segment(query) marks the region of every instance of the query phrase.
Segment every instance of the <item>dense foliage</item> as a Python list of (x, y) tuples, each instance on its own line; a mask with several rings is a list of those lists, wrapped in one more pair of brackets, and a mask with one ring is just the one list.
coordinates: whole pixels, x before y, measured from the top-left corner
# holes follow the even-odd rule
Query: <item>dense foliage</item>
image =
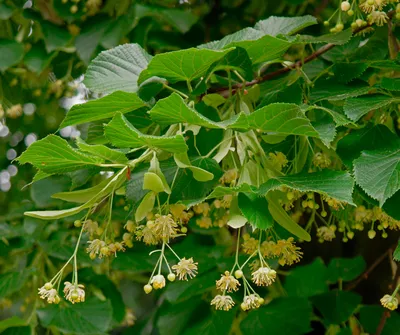
[(263, 334), (397, 334), (400, 326), (398, 304), (400, 248), (398, 244), (400, 225), (400, 158), (399, 119), (400, 64), (396, 25), (400, 20), (400, 5), (395, 0), (313, 1), (288, 0), (279, 4), (261, 1), (157, 2), (55, 0), (31, 2), (0, 2), (1, 140), (4, 168), (0, 174), (1, 204), (4, 214), (0, 218), (0, 332), (7, 334)]

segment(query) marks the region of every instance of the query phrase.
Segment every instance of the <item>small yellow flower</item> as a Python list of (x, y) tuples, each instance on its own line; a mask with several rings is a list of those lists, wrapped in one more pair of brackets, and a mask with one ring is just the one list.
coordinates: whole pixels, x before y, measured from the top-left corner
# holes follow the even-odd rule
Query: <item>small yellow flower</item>
[[(60, 298), (56, 289), (52, 288), (52, 285), (49, 283), (46, 283), (44, 286), (38, 289), (39, 292), (38, 293), (41, 299), (46, 299), (48, 303), (53, 304), (57, 304), (60, 302)], [(48, 285), (49, 284), (51, 285), (51, 287)]]
[(253, 254), (257, 249), (258, 247), (258, 240), (257, 240), (252, 237), (247, 237), (249, 238), (244, 238), (244, 242), (242, 245), (243, 252), (249, 255)]
[(301, 258), (303, 253), (301, 252), (299, 247), (297, 247), (293, 241), (293, 237), (291, 237), (286, 240), (278, 240), (276, 247), (277, 256), (281, 257), (280, 258), (279, 261), (280, 265), (291, 265), (300, 261)]
[(259, 296), (255, 294), (251, 294), (246, 296), (245, 296), (243, 301), (241, 305), (242, 310), (246, 311), (252, 309), (258, 309), (260, 306), (260, 300), (261, 300)]
[(188, 280), (188, 275), (190, 279), (194, 278), (197, 274), (197, 266), (198, 262), (194, 263), (193, 258), (185, 259), (187, 258), (182, 258), (178, 263), (177, 265), (172, 266), (172, 268), (175, 272), (179, 279), (180, 280)]
[(378, 26), (383, 26), (389, 19), (389, 18), (385, 12), (381, 11), (373, 11), (368, 17), (368, 22), (371, 24), (375, 23)]
[(165, 277), (161, 274), (154, 276), (151, 281), (151, 285), (152, 284), (154, 289), (163, 289), (161, 288), (165, 287), (166, 283)]
[(259, 269), (251, 274), (253, 282), (258, 286), (268, 286), (272, 284), (275, 281), (276, 277), (276, 271), (267, 267), (260, 267)]
[(392, 311), (398, 308), (398, 300), (396, 297), (386, 294), (380, 300), (382, 306)]
[(236, 291), (240, 288), (237, 287), (241, 285), (240, 284), (239, 282), (236, 278), (231, 275), (229, 271), (225, 271), (225, 272), (217, 282), (216, 280), (216, 285), (217, 289), (223, 292), (225, 291), (229, 292)]
[(72, 284), (69, 282), (65, 282), (64, 285), (64, 292), (65, 298), (73, 304), (75, 303), (84, 302), (85, 300), (85, 295), (84, 286), (80, 284)]
[(171, 214), (165, 215), (161, 215), (157, 214), (156, 213), (154, 222), (153, 222), (151, 227), (149, 227), (153, 232), (157, 239), (167, 242), (172, 238), (173, 238), (177, 235), (178, 231), (178, 225), (173, 218)]
[(212, 227), (212, 222), (211, 218), (206, 216), (202, 216), (201, 218), (196, 219), (196, 224), (201, 228), (207, 229), (211, 227)]
[(321, 240), (326, 241), (331, 241), (336, 237), (335, 232), (331, 227), (326, 226), (322, 226), (317, 229), (317, 235)]
[(229, 311), (234, 305), (235, 304), (233, 300), (230, 296), (224, 295), (216, 295), (211, 302), (211, 305), (215, 305), (215, 307), (218, 311), (219, 310)]
[(89, 246), (86, 250), (90, 257), (92, 259), (96, 258), (97, 254), (101, 259), (103, 256), (107, 256), (107, 254), (104, 249), (106, 247), (106, 243), (104, 241), (97, 239), (94, 240), (86, 242), (90, 245)]

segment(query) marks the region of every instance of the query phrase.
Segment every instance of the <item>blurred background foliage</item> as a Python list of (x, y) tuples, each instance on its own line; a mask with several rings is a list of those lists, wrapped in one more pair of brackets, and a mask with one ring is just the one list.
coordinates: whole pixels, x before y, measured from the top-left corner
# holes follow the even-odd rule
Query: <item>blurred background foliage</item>
[[(191, 250), (190, 255), (199, 261), (200, 275), (191, 283), (171, 283), (164, 295), (145, 296), (141, 288), (147, 277), (143, 274), (152, 270), (154, 259), (148, 256), (148, 248), (136, 244), (133, 250), (120, 255), (112, 263), (91, 261), (82, 249), (80, 278), (91, 290), (91, 298), (84, 304), (61, 309), (56, 306), (39, 307), (36, 290), (43, 280), (34, 274), (36, 269), (69, 259), (76, 237), (76, 232), (71, 233), (73, 219), (47, 223), (22, 216), (25, 210), (37, 208), (54, 208), (62, 204), (49, 196), (53, 193), (84, 185), (91, 176), (73, 173), (68, 177), (53, 177), (28, 186), (35, 173), (31, 166), (18, 166), (13, 162), (31, 143), (51, 133), (58, 133), (65, 138), (72, 138), (87, 130), (70, 127), (58, 129), (67, 109), (72, 105), (94, 97), (80, 84), (88, 63), (102, 51), (126, 43), (138, 43), (151, 54), (191, 47), (224, 37), (271, 15), (284, 16), (315, 15), (322, 23), (337, 7), (336, 2), (321, 0), (288, 0), (276, 1), (254, 0), (151, 0), (147, 1), (115, 0), (0, 0), (0, 101), (2, 105), (0, 131), (0, 320), (12, 320), (0, 324), (0, 331), (9, 334), (54, 333), (103, 334), (111, 328), (113, 334), (228, 334), (232, 328), (235, 334), (260, 334), (268, 326), (268, 334), (323, 334), (325, 326), (333, 334), (350, 334), (346, 328), (337, 327), (353, 313), (361, 298), (358, 294), (345, 291), (338, 297), (328, 288), (335, 288), (339, 277), (351, 282), (366, 269), (366, 262), (360, 257), (345, 260), (336, 257), (356, 257), (366, 241), (361, 239), (344, 244), (339, 241), (321, 245), (314, 243), (304, 246), (305, 259), (282, 284), (270, 288), (277, 297), (284, 288), (290, 297), (276, 299), (268, 306), (252, 313), (242, 322), (244, 315), (234, 320), (236, 310), (226, 313), (212, 313), (209, 307), (210, 293), (219, 275), (232, 261), (230, 256), (225, 257), (228, 246), (235, 245), (227, 229), (202, 230), (195, 226), (191, 227), (197, 234), (188, 236), (176, 250)], [(361, 282), (357, 288), (365, 303), (376, 303), (389, 283), (391, 270), (388, 263), (382, 263), (372, 275), (371, 280)], [(360, 312), (360, 319), (365, 329), (375, 330), (383, 310), (378, 306), (364, 306)], [(368, 264), (372, 262), (389, 247), (377, 239), (369, 242), (369, 250), (363, 253)], [(394, 312), (387, 323), (384, 334), (396, 334), (399, 328), (400, 316)], [(126, 220), (123, 198), (115, 212), (115, 220)], [(325, 321), (311, 319), (311, 300)], [(321, 24), (310, 28), (315, 35), (328, 32)], [(26, 320), (37, 327), (33, 331)], [(206, 299), (198, 299), (198, 295), (207, 295)], [(347, 274), (338, 274), (339, 268)]]

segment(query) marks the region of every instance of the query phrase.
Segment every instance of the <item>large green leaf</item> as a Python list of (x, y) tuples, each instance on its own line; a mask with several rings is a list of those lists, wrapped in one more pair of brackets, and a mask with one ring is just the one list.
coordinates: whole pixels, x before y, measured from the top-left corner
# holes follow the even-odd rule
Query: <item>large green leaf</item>
[(347, 321), (349, 317), (353, 314), (360, 303), (362, 299), (360, 295), (350, 291), (346, 291), (332, 290), (332, 291), (315, 296), (311, 298), (312, 302), (321, 313), (325, 321), (329, 324), (340, 324)]
[(304, 15), (306, 16), (292, 17), (282, 17), (270, 16), (269, 18), (260, 21), (255, 24), (255, 29), (262, 31), (266, 35), (276, 36), (280, 34), (286, 35), (290, 35), (294, 34), (303, 29), (309, 26), (314, 25), (318, 23), (316, 18), (310, 15)]
[(134, 93), (129, 93), (121, 91), (117, 91), (109, 95), (99, 99), (89, 101), (83, 104), (74, 105), (69, 111), (60, 126), (60, 128), (72, 125), (76, 125), (84, 123), (91, 122), (114, 117), (116, 113), (120, 113), (124, 114), (138, 109), (145, 106), (144, 102)]
[(156, 122), (163, 125), (169, 125), (179, 123), (185, 123), (197, 125), (208, 128), (221, 129), (233, 128), (238, 129), (246, 129), (248, 125), (246, 117), (243, 113), (236, 115), (227, 121), (217, 122), (211, 120), (199, 113), (194, 109), (189, 107), (178, 94), (174, 93), (169, 96), (169, 97), (159, 100), (156, 104), (150, 111), (151, 118)]
[(290, 297), (288, 298), (277, 298), (267, 305), (253, 311), (241, 322), (240, 327), (243, 333), (247, 335), (259, 335), (262, 329), (267, 330), (269, 335), (300, 335), (308, 333), (311, 329), (310, 318), (313, 309), (307, 299), (294, 297)]
[(174, 153), (179, 153), (187, 151), (188, 148), (182, 135), (168, 136), (155, 136), (143, 134), (129, 123), (125, 117), (119, 112), (112, 120), (112, 121), (105, 126), (105, 134), (108, 139), (114, 146), (122, 148), (137, 148), (145, 146), (150, 148), (163, 150)]
[(362, 187), (365, 192), (373, 198), (379, 201), (381, 207), (384, 204), (386, 200), (396, 193), (400, 188), (400, 149), (372, 151), (363, 151), (360, 157), (354, 161), (354, 173), (357, 184)]
[(353, 204), (352, 195), (354, 184), (354, 180), (348, 172), (327, 170), (313, 173), (303, 173), (292, 175), (275, 177), (269, 180), (265, 183), (261, 185), (258, 191), (260, 194), (265, 195), (270, 191), (284, 186), (304, 192), (315, 192), (327, 195), (338, 200), (351, 204)]
[(367, 96), (347, 99), (344, 106), (344, 111), (349, 118), (354, 121), (358, 121), (361, 117), (373, 110), (385, 107), (393, 103), (399, 102), (400, 100), (390, 96), (382, 95), (376, 95), (372, 96)]
[(339, 141), (337, 147), (337, 152), (345, 165), (350, 168), (352, 168), (354, 159), (358, 158), (363, 150), (385, 150), (393, 146), (393, 147), (400, 146), (398, 136), (391, 131), (384, 125), (379, 124), (375, 126), (369, 125), (359, 130), (353, 130), (346, 136)]
[(138, 89), (137, 80), (142, 70), (146, 68), (152, 57), (145, 52), (138, 44), (125, 44), (115, 48), (101, 52), (90, 64), (85, 75), (84, 83), (91, 91), (99, 93), (111, 93), (119, 90), (127, 92), (134, 92)]
[(89, 165), (97, 165), (102, 163), (102, 159), (95, 157), (88, 156), (73, 148), (66, 141), (60, 137), (55, 135), (49, 135), (43, 139), (33, 143), (28, 148), (17, 160), (22, 164), (29, 163), (44, 172), (49, 174), (69, 172), (85, 168)]
[(91, 154), (94, 156), (100, 157), (106, 161), (109, 161), (114, 163), (127, 164), (128, 160), (124, 153), (120, 151), (106, 147), (106, 146), (98, 144), (94, 145), (90, 145), (84, 142), (82, 139), (78, 138), (76, 142), (80, 150)]
[(354, 81), (347, 85), (339, 83), (333, 79), (325, 80), (327, 79), (321, 79), (316, 82), (314, 87), (311, 92), (310, 99), (313, 101), (327, 100), (336, 101), (367, 94), (371, 88), (363, 83), (358, 81)]
[(328, 291), (327, 274), (327, 269), (321, 258), (316, 258), (311, 264), (300, 266), (296, 266), (286, 277), (285, 283), (284, 287), (289, 296), (308, 297), (323, 293)]
[(350, 281), (355, 279), (366, 269), (366, 264), (362, 256), (358, 256), (354, 258), (332, 258), (328, 266), (328, 278), (330, 282), (334, 283), (338, 281), (339, 279), (345, 281)]
[(190, 48), (188, 49), (164, 53), (156, 55), (150, 62), (146, 70), (142, 72), (139, 78), (139, 83), (154, 76), (165, 78), (171, 82), (186, 81), (190, 81), (202, 77), (207, 71), (210, 66), (231, 51), (231, 49), (220, 51)]
[(238, 203), (240, 210), (245, 217), (248, 221), (254, 228), (263, 229), (268, 229), (273, 227), (274, 221), (271, 214), (268, 209), (268, 201), (263, 197), (259, 197), (253, 194), (249, 193), (247, 194), (243, 193), (239, 193), (238, 199)]
[(248, 116), (249, 126), (266, 132), (270, 132), (288, 135), (302, 135), (315, 137), (319, 137), (319, 133), (313, 128), (309, 119), (305, 115), (301, 108), (295, 104), (285, 103), (274, 103), (256, 110)]
[(112, 309), (110, 301), (101, 301), (93, 299), (84, 303), (75, 305), (69, 304), (50, 305), (37, 311), (41, 324), (45, 327), (53, 327), (59, 330), (59, 331), (71, 334), (105, 334), (109, 327), (112, 319)]
[(23, 44), (21, 44), (13, 40), (10, 40), (0, 39), (0, 71), (3, 72), (10, 67), (16, 64), (22, 59), (24, 52), (24, 48)]

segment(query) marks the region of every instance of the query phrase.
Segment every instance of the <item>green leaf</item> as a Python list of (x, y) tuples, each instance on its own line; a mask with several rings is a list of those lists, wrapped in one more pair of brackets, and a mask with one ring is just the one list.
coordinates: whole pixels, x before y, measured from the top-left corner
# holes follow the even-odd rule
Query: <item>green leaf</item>
[(302, 135), (315, 137), (319, 137), (318, 132), (313, 128), (309, 119), (305, 115), (301, 108), (295, 104), (283, 103), (274, 103), (256, 110), (248, 116), (248, 120), (250, 127), (258, 129), (263, 131), (289, 135)]
[[(0, 333), (4, 334), (3, 331), (9, 328), (14, 327), (19, 327), (24, 326), (28, 323), (26, 321), (16, 316), (13, 316), (11, 317), (0, 321)], [(0, 7), (1, 9), (1, 5)]]
[(193, 177), (197, 180), (203, 182), (209, 181), (214, 179), (214, 175), (211, 173), (201, 168), (192, 165), (186, 152), (182, 153), (176, 153), (175, 152), (174, 159), (178, 167), (184, 169), (186, 168), (191, 170), (193, 174)]
[(30, 335), (32, 334), (32, 330), (31, 326), (23, 326), (21, 327), (11, 327), (7, 329), (0, 334), (4, 335)]
[(194, 109), (187, 106), (181, 96), (175, 93), (173, 93), (165, 99), (160, 99), (150, 111), (150, 115), (153, 121), (163, 125), (168, 125), (180, 123), (185, 123), (197, 125), (208, 128), (217, 129), (228, 129), (226, 128), (245, 129), (248, 127), (246, 116), (242, 112), (228, 120), (220, 122), (215, 122), (205, 117)]
[(201, 321), (187, 327), (182, 335), (196, 335), (200, 334), (205, 335), (229, 335), (235, 318), (235, 311), (231, 310), (231, 311), (223, 313), (219, 313), (219, 311), (215, 311), (211, 312), (211, 316), (208, 317)]
[(175, 28), (183, 34), (187, 33), (190, 29), (198, 20), (198, 16), (191, 12), (192, 11), (187, 11), (176, 8), (167, 8), (155, 6), (147, 6), (137, 3), (134, 5), (136, 13), (136, 19), (147, 16), (154, 17), (158, 20), (163, 21), (167, 23)]
[(323, 170), (323, 171), (311, 173), (303, 173), (292, 175), (275, 177), (269, 180), (260, 186), (258, 193), (265, 196), (269, 191), (277, 189), (284, 186), (303, 192), (316, 192), (353, 205), (352, 194), (354, 185), (354, 181), (348, 172), (341, 171)]
[(358, 82), (360, 81), (354, 81), (347, 85), (341, 84), (332, 79), (328, 80), (324, 79), (321, 79), (316, 82), (314, 87), (309, 98), (313, 101), (327, 100), (336, 101), (367, 94), (371, 88), (363, 83)]
[(356, 78), (360, 77), (368, 67), (368, 64), (359, 62), (354, 62), (356, 63), (336, 63), (333, 68), (333, 71), (338, 82), (341, 83), (347, 83)]
[[(375, 305), (365, 305), (360, 308), (360, 322), (362, 326), (364, 331), (370, 334), (375, 334), (380, 323), (383, 313), (387, 312), (387, 310), (381, 306)], [(400, 317), (399, 313), (393, 312), (386, 320), (385, 325), (380, 335), (393, 335), (397, 334), (400, 327)]]
[(400, 91), (400, 78), (382, 78), (382, 80), (380, 84), (378, 85), (382, 88), (391, 91)]
[(398, 244), (393, 254), (393, 259), (396, 261), (400, 262), (400, 239), (398, 243)]
[(306, 231), (299, 225), (294, 221), (291, 218), (281, 206), (277, 201), (277, 199), (267, 195), (268, 204), (269, 204), (268, 208), (274, 220), (280, 225), (288, 231), (299, 238), (304, 240), (308, 242), (311, 241), (311, 237), (307, 231)]
[(245, 335), (259, 335), (261, 329), (267, 329), (269, 335), (300, 335), (308, 333), (311, 329), (310, 318), (312, 312), (312, 308), (309, 302), (304, 298), (289, 297), (285, 298), (278, 298), (273, 300), (269, 304), (251, 312), (240, 324), (240, 328)]
[(349, 118), (354, 121), (358, 121), (361, 117), (373, 110), (385, 107), (393, 103), (399, 102), (400, 100), (389, 96), (383, 95), (375, 95), (373, 96), (368, 96), (355, 98), (347, 99), (344, 106), (344, 111)]
[(128, 122), (126, 118), (121, 113), (117, 113), (110, 123), (105, 126), (105, 134), (109, 141), (115, 146), (121, 148), (139, 148), (145, 146), (154, 149), (159, 149), (174, 153), (186, 152), (188, 148), (182, 135), (168, 136), (156, 136), (143, 134)]
[(105, 334), (109, 327), (112, 317), (112, 309), (110, 301), (101, 301), (93, 299), (84, 303), (75, 305), (69, 304), (50, 305), (37, 311), (38, 316), (41, 322), (44, 327), (53, 327), (62, 332), (76, 334)]
[(317, 37), (305, 35), (301, 35), (299, 41), (303, 43), (330, 43), (336, 45), (341, 45), (345, 44), (350, 41), (350, 40), (352, 36), (352, 29), (349, 28), (338, 33), (326, 34), (327, 35), (317, 36)]
[(136, 110), (146, 105), (144, 103), (136, 94), (119, 91), (118, 91), (99, 99), (89, 101), (83, 104), (74, 105), (68, 112), (60, 127), (61, 128), (72, 125), (76, 125), (84, 123), (96, 121), (114, 117), (118, 113), (125, 114)]
[(355, 293), (350, 291), (346, 291), (332, 290), (332, 291), (315, 296), (311, 298), (312, 302), (321, 313), (325, 321), (329, 324), (340, 324), (347, 321), (354, 312), (362, 300), (361, 296)]
[(186, 326), (195, 310), (201, 302), (200, 298), (195, 300), (187, 300), (179, 303), (173, 304), (169, 304), (168, 302), (164, 302), (160, 307), (156, 323), (157, 328), (157, 332), (161, 335), (170, 335), (171, 329), (173, 329), (176, 334), (181, 334), (186, 329), (191, 327), (186, 327)]
[(56, 176), (48, 178), (33, 183), (30, 189), (30, 193), (31, 197), (35, 204), (37, 208), (43, 208), (60, 205), (61, 201), (52, 199), (52, 194), (64, 191), (69, 189), (71, 182), (70, 178), (63, 176)]
[(140, 84), (139, 88), (137, 93), (140, 98), (146, 101), (150, 100), (158, 94), (164, 87), (168, 83), (166, 79), (157, 77), (151, 77)]
[(268, 209), (268, 202), (265, 198), (259, 197), (251, 193), (247, 194), (243, 193), (239, 193), (238, 199), (238, 203), (240, 210), (254, 229), (268, 229), (273, 227), (274, 221)]
[(18, 272), (6, 272), (0, 275), (0, 298), (4, 298), (18, 291), (23, 287), (26, 282), (32, 271), (28, 269)]
[[(147, 214), (153, 210), (156, 196), (154, 192), (148, 192), (143, 198), (137, 209), (135, 213), (135, 218), (136, 222), (139, 222), (144, 219), (147, 215)], [(145, 184), (144, 187), (145, 189)]]
[(355, 179), (358, 185), (369, 195), (373, 198), (379, 201), (380, 207), (384, 204), (386, 200), (396, 193), (400, 188), (400, 149), (391, 149), (393, 150), (363, 151), (360, 157), (354, 161), (354, 169)]
[(86, 167), (89, 165), (97, 165), (102, 163), (102, 160), (96, 157), (92, 157), (84, 154), (73, 148), (66, 141), (60, 137), (55, 135), (49, 135), (41, 140), (35, 142), (29, 146), (27, 150), (23, 152), (21, 156), (17, 158), (20, 164), (30, 163), (38, 169), (46, 173), (51, 174), (63, 173), (78, 170)]
[(190, 48), (190, 49), (169, 52), (156, 55), (150, 62), (146, 70), (142, 72), (139, 78), (139, 83), (141, 83), (145, 80), (153, 76), (156, 76), (164, 78), (173, 83), (180, 81), (190, 81), (204, 76), (210, 66), (231, 51), (231, 49), (220, 51), (215, 51), (211, 50)]
[(90, 145), (86, 143), (81, 139), (79, 138), (78, 137), (76, 142), (79, 149), (83, 151), (91, 154), (105, 160), (105, 161), (109, 161), (114, 163), (127, 164), (128, 160), (124, 153), (120, 151), (106, 147), (106, 146), (98, 144), (96, 145)]
[(392, 145), (395, 147), (400, 145), (398, 136), (391, 132), (388, 127), (379, 124), (375, 126), (368, 125), (364, 128), (359, 130), (352, 130), (351, 133), (346, 136), (339, 141), (337, 147), (337, 152), (345, 165), (350, 168), (352, 168), (354, 159), (358, 158), (363, 150), (381, 150), (390, 148)]
[(351, 281), (355, 279), (362, 274), (366, 267), (366, 264), (362, 256), (358, 256), (354, 258), (332, 258), (328, 266), (328, 278), (330, 282), (335, 283), (340, 279), (343, 281)]
[(284, 287), (289, 296), (305, 297), (306, 298), (328, 291), (327, 274), (327, 269), (321, 258), (316, 258), (311, 264), (300, 266), (296, 266), (286, 277), (285, 283)]
[(40, 26), (44, 36), (44, 40), (46, 47), (46, 51), (49, 53), (55, 50), (59, 50), (66, 46), (72, 38), (69, 32), (65, 29), (55, 24), (42, 20)]
[(47, 53), (44, 47), (44, 45), (40, 44), (36, 44), (32, 46), (32, 47), (27, 53), (24, 58), (24, 63), (28, 68), (30, 70), (39, 74), (43, 72), (45, 68), (49, 65), (56, 53), (50, 54)]
[(0, 39), (0, 71), (3, 72), (12, 66), (20, 62), (24, 54), (24, 48), (23, 44), (21, 44), (13, 40)]
[(5, 3), (1, 3), (0, 6), (0, 20), (7, 20), (12, 16), (15, 9), (15, 8)]
[(126, 169), (124, 168), (112, 177), (108, 179), (108, 183), (101, 188), (96, 194), (85, 203), (80, 206), (72, 208), (60, 210), (38, 211), (29, 211), (24, 213), (25, 215), (45, 220), (51, 220), (71, 216), (80, 212), (88, 208), (94, 207), (98, 202), (101, 199), (117, 189), (122, 186), (126, 179)]
[(317, 115), (317, 120), (311, 122), (311, 123), (314, 128), (318, 133), (321, 140), (325, 145), (325, 146), (330, 147), (331, 141), (332, 143), (336, 135), (336, 126), (332, 118), (329, 116), (325, 114), (326, 115)]
[(92, 91), (98, 93), (111, 93), (115, 91), (135, 92), (138, 89), (137, 80), (142, 70), (146, 68), (152, 57), (145, 52), (138, 44), (124, 44), (112, 49), (100, 53), (90, 64), (85, 75), (84, 84)]
[(207, 199), (220, 198), (221, 198), (226, 195), (232, 195), (236, 194), (240, 192), (248, 193), (255, 192), (256, 188), (253, 186), (243, 183), (243, 184), (233, 187), (218, 186), (214, 188), (214, 189), (207, 197)]
[(306, 16), (292, 17), (282, 17), (270, 16), (269, 18), (260, 21), (255, 24), (255, 29), (262, 31), (266, 35), (276, 36), (280, 34), (286, 35), (290, 35), (294, 34), (303, 29), (309, 26), (314, 25), (318, 23), (316, 18), (310, 15), (304, 15)]

